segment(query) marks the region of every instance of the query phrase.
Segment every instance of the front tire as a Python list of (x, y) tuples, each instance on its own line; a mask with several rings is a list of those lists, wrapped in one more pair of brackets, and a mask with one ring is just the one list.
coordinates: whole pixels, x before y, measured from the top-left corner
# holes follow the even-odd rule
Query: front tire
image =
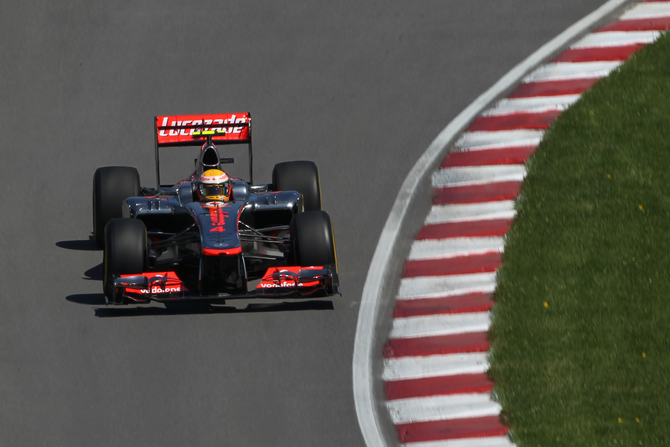
[(111, 219), (104, 230), (104, 265), (103, 288), (105, 295), (113, 302), (121, 305), (121, 299), (117, 297), (113, 285), (113, 278), (126, 274), (139, 274), (144, 272), (147, 258), (147, 236), (145, 224), (140, 220), (128, 218)]
[(140, 179), (137, 169), (130, 167), (112, 166), (114, 167), (103, 167), (96, 170), (93, 181), (93, 231), (96, 244), (100, 247), (104, 246), (104, 235), (105, 227), (111, 219), (122, 217), (122, 205), (124, 200), (129, 197), (140, 196)]
[(297, 265), (304, 267), (311, 266), (321, 266), (332, 270), (337, 274), (337, 260), (335, 244), (331, 221), (329, 215), (324, 211), (307, 211), (295, 215), (291, 222), (290, 228), (291, 234), (291, 240), (293, 247), (293, 253)]
[(318, 169), (315, 163), (310, 161), (293, 161), (276, 164), (273, 170), (272, 179), (272, 186), (274, 191), (296, 191), (302, 194), (304, 207), (304, 211), (308, 211), (321, 210), (321, 199), (320, 182)]

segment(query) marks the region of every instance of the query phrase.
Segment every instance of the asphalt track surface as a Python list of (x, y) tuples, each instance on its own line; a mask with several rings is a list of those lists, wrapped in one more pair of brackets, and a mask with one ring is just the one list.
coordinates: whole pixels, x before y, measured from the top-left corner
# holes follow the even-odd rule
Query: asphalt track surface
[[(119, 2), (5, 1), (0, 19), (0, 141), (4, 204), (0, 219), (0, 445), (190, 445), (363, 446), (354, 408), (351, 381), (351, 362), (359, 301), (371, 257), (400, 185), (418, 157), (451, 119), (532, 51), (599, 6), (605, 0), (498, 0), (335, 2), (205, 2)], [(106, 309), (101, 291), (101, 254), (91, 242), (91, 176), (99, 165), (136, 165), (145, 185), (154, 185), (152, 116), (183, 113), (252, 112), (257, 182), (269, 181), (273, 164), (291, 159), (312, 159), (320, 166), (324, 206), (334, 221), (343, 296), (330, 300), (268, 305), (242, 302), (203, 312), (168, 312), (161, 307)]]

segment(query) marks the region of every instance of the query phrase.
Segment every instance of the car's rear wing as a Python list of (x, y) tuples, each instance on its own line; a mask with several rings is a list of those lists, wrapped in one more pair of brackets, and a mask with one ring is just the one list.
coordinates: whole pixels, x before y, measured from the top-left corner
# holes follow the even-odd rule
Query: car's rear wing
[(200, 146), (208, 142), (216, 144), (248, 144), (250, 178), (248, 183), (253, 183), (253, 157), (252, 148), (251, 117), (250, 113), (219, 113), (217, 114), (160, 116), (154, 117), (155, 152), (156, 162), (157, 186), (160, 190), (159, 148), (163, 147), (184, 146)]

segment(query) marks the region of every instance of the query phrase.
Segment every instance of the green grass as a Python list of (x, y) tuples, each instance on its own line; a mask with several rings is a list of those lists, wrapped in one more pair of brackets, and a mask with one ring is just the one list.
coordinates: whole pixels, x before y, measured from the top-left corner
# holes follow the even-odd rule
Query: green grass
[(594, 87), (557, 120), (528, 164), (529, 172), (517, 204), (518, 215), (508, 235), (493, 314), (491, 368), (496, 394), (503, 406), (502, 420), (510, 426), (512, 438), (521, 446), (670, 445), (670, 36), (666, 36), (637, 54), (620, 69)]

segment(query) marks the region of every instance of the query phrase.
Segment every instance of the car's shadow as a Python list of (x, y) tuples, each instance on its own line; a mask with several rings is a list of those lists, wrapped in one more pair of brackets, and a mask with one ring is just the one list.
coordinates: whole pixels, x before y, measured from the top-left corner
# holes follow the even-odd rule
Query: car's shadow
[(84, 274), (85, 276), (81, 279), (98, 281), (102, 282), (103, 278), (103, 264), (101, 263), (87, 270)]
[(126, 306), (106, 306), (105, 298), (103, 294), (83, 294), (66, 296), (66, 300), (74, 303), (93, 306), (105, 306), (95, 308), (95, 316), (101, 318), (122, 317), (158, 316), (189, 314), (233, 314), (296, 311), (321, 310), (335, 310), (332, 300), (287, 301), (268, 303), (249, 303), (243, 308), (227, 305), (212, 304), (205, 302), (196, 302), (174, 303), (168, 307), (164, 307), (156, 302), (146, 307), (130, 305)]
[[(92, 235), (90, 235), (88, 240), (77, 240), (61, 241), (54, 243), (57, 247), (69, 250), (84, 251), (98, 251), (102, 250), (96, 244)], [(103, 277), (103, 265), (101, 263), (85, 271), (82, 279), (89, 280), (102, 281)]]
[(78, 304), (87, 305), (106, 305), (104, 294), (100, 293), (93, 293), (89, 294), (68, 295), (65, 300)]
[(92, 235), (91, 234), (87, 240), (76, 240), (60, 241), (55, 244), (57, 246), (64, 249), (80, 251), (100, 251), (101, 249), (96, 244)]

